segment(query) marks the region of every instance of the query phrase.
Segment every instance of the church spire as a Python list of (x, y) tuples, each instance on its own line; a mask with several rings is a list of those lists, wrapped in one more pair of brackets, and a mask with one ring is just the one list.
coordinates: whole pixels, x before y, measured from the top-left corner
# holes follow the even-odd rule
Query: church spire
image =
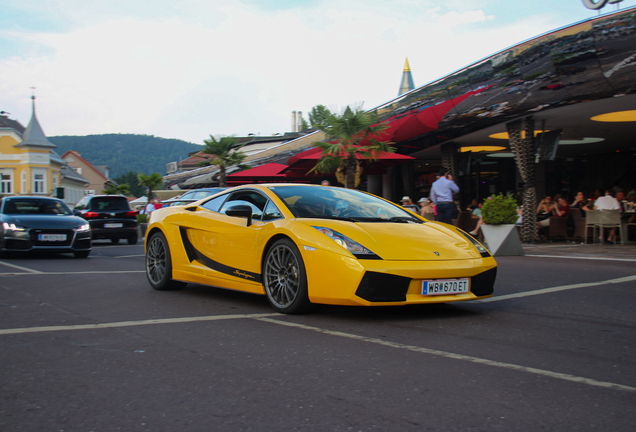
[(35, 97), (33, 94), (32, 99), (32, 117), (22, 137), (23, 141), (15, 146), (35, 146), (49, 148), (55, 148), (56, 146), (50, 142), (49, 142), (40, 125), (37, 119), (35, 111)]
[(414, 85), (409, 64), (407, 56), (405, 63), (402, 78), (398, 95), (399, 96), (410, 91), (414, 89)]

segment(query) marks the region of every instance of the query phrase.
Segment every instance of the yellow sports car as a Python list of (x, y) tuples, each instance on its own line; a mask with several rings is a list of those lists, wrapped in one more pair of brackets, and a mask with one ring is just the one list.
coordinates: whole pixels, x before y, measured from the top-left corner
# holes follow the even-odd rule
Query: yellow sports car
[(492, 296), (497, 264), (489, 252), (470, 235), (450, 225), (429, 221), (379, 197), (355, 190), (304, 184), (259, 184), (236, 187), (185, 206), (162, 208), (151, 213), (145, 242), (147, 279), (156, 290), (180, 289), (190, 282), (266, 295), (272, 307), (280, 313), (301, 313), (310, 309), (313, 303), (345, 305), (397, 305), (462, 301)]

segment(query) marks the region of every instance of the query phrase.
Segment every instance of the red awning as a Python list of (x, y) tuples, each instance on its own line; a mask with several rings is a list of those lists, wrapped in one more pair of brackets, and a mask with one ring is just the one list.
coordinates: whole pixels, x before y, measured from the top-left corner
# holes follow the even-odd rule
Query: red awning
[[(297, 178), (310, 176), (319, 177), (325, 175), (318, 173), (308, 173), (316, 164), (322, 155), (320, 148), (312, 148), (296, 155), (289, 159), (290, 166), (284, 170), (284, 174), (288, 177)], [(362, 155), (357, 155), (357, 159), (363, 161), (364, 174), (382, 174), (386, 173), (386, 168), (415, 159), (410, 156), (394, 153), (380, 151), (375, 161), (369, 159)]]
[(286, 181), (285, 175), (280, 172), (289, 166), (277, 163), (269, 163), (239, 172), (234, 173), (227, 175), (228, 184), (242, 184), (264, 182), (277, 182)]

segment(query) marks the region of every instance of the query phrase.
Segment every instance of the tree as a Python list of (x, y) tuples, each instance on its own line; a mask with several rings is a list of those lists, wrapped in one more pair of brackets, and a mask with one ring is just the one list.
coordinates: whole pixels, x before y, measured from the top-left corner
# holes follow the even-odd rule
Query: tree
[(158, 173), (153, 173), (149, 175), (145, 175), (145, 173), (141, 172), (138, 175), (139, 185), (145, 186), (148, 190), (147, 196), (149, 203), (153, 198), (153, 191), (160, 187), (163, 182), (162, 176)]
[(130, 192), (129, 185), (125, 183), (122, 184), (114, 185), (104, 188), (103, 193), (108, 194), (120, 194), (125, 196), (129, 196)]
[(242, 169), (248, 169), (252, 167), (241, 162), (248, 156), (238, 150), (245, 144), (241, 144), (233, 137), (222, 137), (217, 140), (214, 136), (210, 135), (210, 139), (204, 140), (205, 148), (200, 152), (213, 157), (199, 163), (200, 166), (208, 166), (213, 165), (218, 167), (220, 171), (218, 178), (220, 187), (226, 187), (226, 171), (228, 167), (237, 166)]
[(114, 178), (114, 181), (121, 185), (125, 184), (129, 185), (130, 195), (137, 197), (143, 196), (146, 192), (146, 188), (142, 186), (137, 182), (139, 182), (137, 173), (130, 170), (128, 172), (118, 177)]
[(312, 144), (323, 151), (316, 165), (311, 171), (317, 171), (323, 173), (336, 172), (336, 177), (340, 183), (344, 184), (346, 188), (354, 188), (359, 184), (362, 171), (362, 167), (358, 158), (374, 161), (384, 152), (394, 153), (396, 149), (387, 141), (380, 141), (376, 138), (388, 127), (378, 122), (375, 113), (365, 112), (361, 105), (353, 108), (348, 106), (339, 114), (329, 114), (319, 129), (325, 133), (327, 141)]
[(312, 128), (323, 130), (322, 128), (326, 126), (326, 120), (331, 114), (330, 110), (323, 105), (315, 105), (309, 113), (309, 120)]

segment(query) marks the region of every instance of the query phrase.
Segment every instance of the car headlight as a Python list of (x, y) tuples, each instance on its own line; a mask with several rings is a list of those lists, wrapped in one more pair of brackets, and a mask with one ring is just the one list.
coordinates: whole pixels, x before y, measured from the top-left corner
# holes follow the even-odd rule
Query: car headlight
[(459, 229), (456, 229), (473, 244), (482, 257), (490, 257), (492, 256), (488, 250), (473, 237), (469, 234)]
[(381, 259), (376, 254), (362, 245), (334, 230), (325, 227), (313, 226), (313, 227), (333, 240), (352, 254), (358, 258), (371, 259)]
[(13, 223), (4, 222), (3, 225), (4, 230), (7, 231), (25, 231), (25, 228), (21, 226), (19, 226)]
[(90, 231), (90, 224), (85, 224), (81, 225), (74, 230), (77, 232), (85, 232)]

